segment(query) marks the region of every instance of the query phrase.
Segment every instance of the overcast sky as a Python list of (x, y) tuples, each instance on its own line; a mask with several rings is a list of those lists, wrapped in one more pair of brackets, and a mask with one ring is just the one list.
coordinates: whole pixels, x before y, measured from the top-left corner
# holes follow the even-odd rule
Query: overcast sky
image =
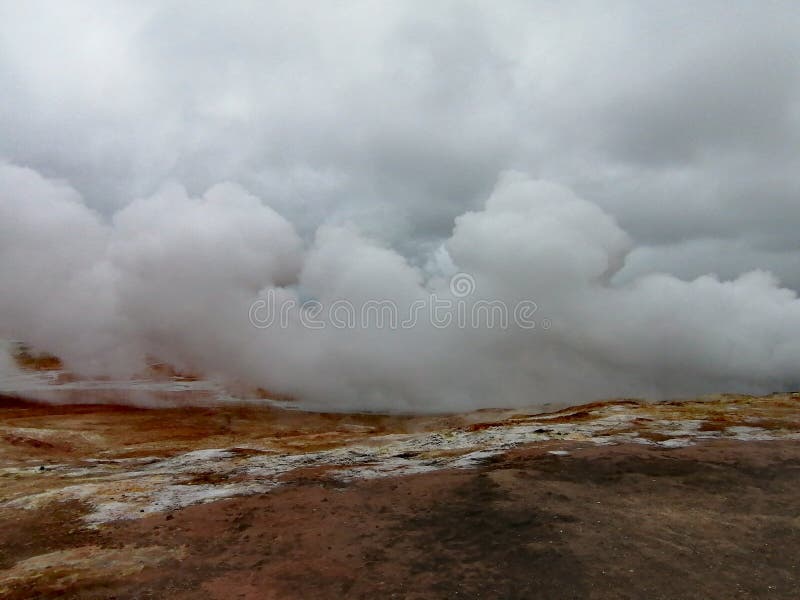
[(619, 279), (658, 269), (690, 277), (713, 271), (726, 278), (760, 266), (773, 270), (785, 284), (800, 289), (800, 13), (797, 2), (344, 2), (0, 1), (0, 159), (69, 181), (91, 206), (108, 215), (174, 179), (196, 194), (221, 181), (234, 181), (258, 195), (307, 234), (321, 222), (352, 222), (409, 255), (450, 235), (454, 217), (483, 203), (503, 170), (514, 169), (565, 185), (615, 216), (637, 245)]

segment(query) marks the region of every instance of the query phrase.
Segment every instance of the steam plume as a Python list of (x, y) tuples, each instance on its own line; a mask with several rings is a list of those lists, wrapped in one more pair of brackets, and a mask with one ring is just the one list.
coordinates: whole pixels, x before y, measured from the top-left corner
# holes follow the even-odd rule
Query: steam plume
[[(800, 300), (766, 271), (752, 271), (728, 282), (709, 275), (686, 281), (667, 274), (646, 275), (619, 285), (615, 278), (635, 244), (608, 213), (562, 186), (514, 172), (503, 173), (482, 208), (456, 217), (452, 233), (442, 246), (427, 250), (427, 260), (414, 261), (358, 232), (358, 223), (322, 225), (306, 243), (290, 222), (238, 185), (222, 182), (195, 198), (177, 183), (168, 183), (150, 197), (133, 200), (107, 220), (91, 210), (68, 183), (47, 179), (35, 171), (5, 163), (0, 166), (0, 335), (25, 341), (63, 357), (68, 366), (82, 373), (125, 374), (141, 369), (146, 356), (157, 356), (182, 368), (255, 387), (259, 386), (333, 409), (406, 410), (445, 410), (492, 406), (562, 404), (618, 395), (658, 397), (717, 391), (767, 392), (796, 384), (800, 358)], [(413, 327), (334, 327), (310, 328), (303, 318), (302, 302), (312, 299), (325, 308), (344, 300), (357, 307), (372, 301), (392, 301), (401, 315), (416, 302), (429, 303), (432, 296), (453, 303), (498, 302), (512, 308), (525, 301), (535, 303), (534, 327), (438, 326), (423, 314)], [(254, 301), (269, 297), (287, 307), (286, 322), (259, 329), (249, 319)], [(456, 272), (468, 274), (475, 286), (467, 298), (450, 289), (449, 278)]]

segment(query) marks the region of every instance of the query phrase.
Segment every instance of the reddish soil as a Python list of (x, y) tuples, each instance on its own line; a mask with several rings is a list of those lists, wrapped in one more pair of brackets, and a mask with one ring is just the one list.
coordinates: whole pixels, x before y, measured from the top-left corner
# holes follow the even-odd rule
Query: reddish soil
[[(342, 484), (313, 473), (271, 493), (190, 507), (173, 513), (106, 525), (93, 532), (82, 527), (80, 503), (55, 504), (42, 511), (17, 511), (0, 530), (0, 569), (27, 557), (72, 547), (89, 547), (94, 553), (132, 547), (175, 549), (174, 557), (121, 576), (111, 574), (53, 584), (19, 584), (6, 598), (296, 599), (333, 598), (620, 599), (797, 598), (800, 580), (800, 443), (789, 441), (754, 442), (716, 441), (676, 450), (637, 445), (595, 446), (573, 442), (541, 444), (513, 451), (478, 468)], [(570, 450), (566, 457), (547, 453), (555, 448)]]

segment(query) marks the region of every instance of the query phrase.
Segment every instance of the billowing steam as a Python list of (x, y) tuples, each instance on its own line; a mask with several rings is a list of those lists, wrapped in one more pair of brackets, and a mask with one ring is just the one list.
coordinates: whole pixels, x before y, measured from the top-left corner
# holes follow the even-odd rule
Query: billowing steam
[[(0, 336), (23, 340), (62, 357), (70, 368), (91, 374), (126, 374), (141, 369), (146, 356), (154, 356), (205, 375), (278, 392), (335, 409), (441, 410), (586, 401), (593, 398), (626, 395), (657, 397), (717, 391), (768, 391), (796, 384), (800, 362), (800, 300), (767, 272), (749, 272), (730, 282), (707, 276), (688, 281), (657, 273), (617, 285), (614, 278), (634, 244), (610, 215), (563, 187), (513, 172), (502, 174), (483, 208), (457, 217), (451, 236), (423, 262), (411, 262), (397, 252), (361, 235), (356, 226), (322, 225), (306, 243), (284, 217), (237, 185), (223, 183), (194, 198), (180, 185), (168, 184), (152, 197), (134, 200), (107, 220), (90, 210), (70, 185), (48, 179), (29, 169), (2, 163), (0, 179)], [(393, 307), (400, 321), (348, 322), (370, 303)], [(476, 303), (484, 303), (479, 323), (459, 319), (458, 309), (474, 316)], [(445, 307), (434, 319), (429, 309), (434, 302)], [(458, 272), (466, 288), (449, 279)], [(521, 327), (517, 307), (526, 309)]]

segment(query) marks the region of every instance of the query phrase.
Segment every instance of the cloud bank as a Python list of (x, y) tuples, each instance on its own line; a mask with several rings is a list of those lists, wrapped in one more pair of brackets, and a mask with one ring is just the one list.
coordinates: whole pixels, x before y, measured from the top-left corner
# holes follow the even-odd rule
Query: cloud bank
[[(79, 370), (96, 373), (130, 372), (149, 354), (208, 373), (343, 408), (439, 409), (574, 401), (623, 394), (662, 396), (724, 390), (767, 391), (798, 384), (798, 311), (795, 293), (800, 282), (800, 15), (792, 2), (618, 3), (600, 8), (593, 3), (505, 2), (374, 3), (232, 2), (222, 6), (177, 2), (0, 2), (0, 331), (62, 355)], [(474, 300), (534, 301), (549, 330), (444, 329), (422, 324), (409, 330), (306, 328), (294, 312), (287, 328), (256, 329), (246, 318), (252, 302), (271, 291), (284, 301), (391, 300), (404, 307), (436, 296), (452, 299), (447, 279), (458, 271), (475, 278)]]
[[(2, 333), (54, 351), (78, 371), (103, 374), (141, 369), (147, 356), (157, 356), (183, 368), (301, 398), (309, 404), (337, 409), (404, 410), (444, 410), (480, 407), (580, 402), (590, 398), (621, 395), (667, 396), (718, 390), (763, 391), (795, 384), (800, 353), (800, 300), (767, 272), (755, 271), (728, 282), (708, 275), (688, 281), (666, 274), (642, 276), (624, 284), (612, 283), (632, 248), (631, 238), (610, 215), (563, 186), (510, 171), (502, 175), (482, 208), (457, 217), (451, 235), (421, 269), (399, 253), (350, 227), (325, 225), (307, 246), (287, 220), (236, 184), (218, 184), (197, 198), (171, 183), (150, 197), (132, 201), (106, 222), (86, 206), (72, 188), (26, 169), (6, 164), (0, 170), (0, 280), (8, 283), (0, 300)], [(439, 325), (423, 315), (412, 327), (334, 326), (330, 312), (317, 318), (325, 327), (312, 327), (304, 317), (309, 298), (327, 307), (343, 300), (359, 306), (370, 301), (391, 301), (402, 309), (434, 295), (443, 301), (535, 302), (533, 328), (476, 323)], [(286, 322), (258, 328), (250, 319), (252, 302), (269, 294), (287, 303)], [(467, 273), (475, 283), (467, 298), (448, 285), (448, 274)]]

